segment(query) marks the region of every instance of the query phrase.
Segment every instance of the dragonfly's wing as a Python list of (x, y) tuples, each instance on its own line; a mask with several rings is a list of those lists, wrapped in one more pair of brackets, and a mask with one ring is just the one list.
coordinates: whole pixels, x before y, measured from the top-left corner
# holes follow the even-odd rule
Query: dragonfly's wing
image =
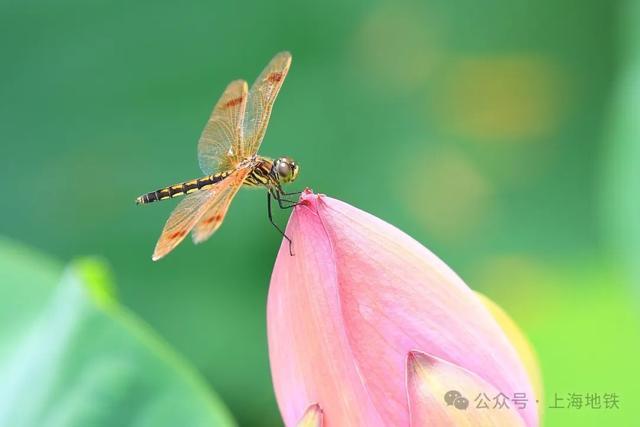
[(207, 175), (218, 171), (233, 169), (241, 159), (239, 153), (243, 136), (243, 120), (247, 98), (247, 83), (242, 80), (236, 80), (229, 84), (214, 108), (198, 142), (198, 159), (201, 170)]
[(281, 52), (275, 56), (263, 71), (251, 87), (248, 97), (244, 122), (244, 128), (241, 155), (243, 158), (247, 158), (255, 154), (258, 150), (264, 136), (269, 120), (273, 104), (286, 76), (290, 66), (291, 60), (291, 54), (288, 52)]
[(208, 239), (221, 225), (226, 215), (229, 205), (242, 185), (250, 170), (248, 167), (235, 172), (232, 176), (228, 177), (223, 181), (229, 181), (220, 191), (216, 196), (216, 202), (211, 205), (194, 227), (192, 231), (192, 238), (195, 244), (200, 243)]
[[(248, 170), (243, 168), (236, 171), (221, 181), (208, 188), (186, 195), (184, 199), (179, 203), (172, 213), (167, 221), (160, 237), (156, 245), (152, 258), (154, 261), (163, 257), (173, 250), (185, 237), (194, 227), (206, 213), (213, 209), (221, 203), (227, 207), (231, 199), (230, 192), (234, 195), (243, 182)], [(221, 223), (223, 219), (219, 219), (217, 226)], [(241, 174), (243, 179), (238, 181)]]

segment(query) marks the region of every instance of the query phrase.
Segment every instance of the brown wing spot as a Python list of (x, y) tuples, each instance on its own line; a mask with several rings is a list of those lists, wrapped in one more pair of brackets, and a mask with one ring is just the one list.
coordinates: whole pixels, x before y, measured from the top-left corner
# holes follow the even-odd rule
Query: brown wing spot
[(267, 78), (268, 81), (272, 83), (276, 83), (278, 82), (282, 79), (283, 75), (281, 72), (274, 72), (270, 74), (269, 74)]
[(207, 218), (202, 222), (205, 224), (210, 224), (214, 222), (218, 222), (222, 220), (222, 215), (220, 214), (218, 214)]
[(242, 96), (235, 98), (230, 100), (223, 105), (228, 108), (231, 107), (238, 105), (242, 102), (243, 98)]
[(174, 239), (181, 237), (183, 237), (186, 233), (186, 231), (182, 230), (180, 230), (173, 233), (169, 236), (169, 238)]

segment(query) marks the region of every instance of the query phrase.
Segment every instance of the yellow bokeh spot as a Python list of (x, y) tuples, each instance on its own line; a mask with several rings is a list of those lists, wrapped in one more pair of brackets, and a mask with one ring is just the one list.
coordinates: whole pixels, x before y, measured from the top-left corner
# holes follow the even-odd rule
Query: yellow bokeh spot
[(412, 159), (403, 165), (407, 175), (401, 175), (398, 185), (405, 189), (403, 196), (411, 213), (428, 232), (437, 237), (447, 240), (457, 240), (465, 237), (475, 230), (486, 220), (488, 211), (494, 206), (489, 202), (493, 192), (491, 184), (476, 165), (461, 151), (451, 148), (429, 149), (415, 155)]
[(567, 83), (559, 65), (551, 59), (538, 55), (517, 54), (516, 55), (464, 57), (453, 61), (450, 72), (436, 98), (436, 103), (442, 116), (441, 124), (451, 132), (475, 139), (494, 142), (516, 142), (548, 135), (557, 127), (558, 119), (564, 108), (568, 92)]

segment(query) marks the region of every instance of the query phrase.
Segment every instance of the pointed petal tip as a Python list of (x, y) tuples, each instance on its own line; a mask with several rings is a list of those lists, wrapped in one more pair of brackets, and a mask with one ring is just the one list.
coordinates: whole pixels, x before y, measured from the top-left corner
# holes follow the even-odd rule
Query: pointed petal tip
[(419, 362), (418, 363), (419, 354), (421, 354), (417, 351), (413, 350), (407, 354), (407, 368), (410, 370), (414, 370), (416, 366)]
[(407, 381), (409, 381), (424, 377), (428, 371), (435, 368), (435, 366), (442, 360), (437, 357), (421, 351), (415, 350), (408, 351), (406, 362), (406, 369)]
[(411, 350), (407, 355), (407, 364), (408, 368), (414, 370), (420, 367), (433, 365), (433, 364), (438, 362), (439, 358), (417, 350)]
[(306, 187), (300, 196), (300, 203), (307, 203), (315, 201), (318, 197), (319, 196), (315, 194), (311, 188), (307, 187)]
[[(493, 425), (523, 426), (528, 425), (516, 408), (506, 403), (497, 410), (490, 410), (484, 411), (482, 406), (469, 405), (471, 401), (475, 401), (473, 396), (501, 396), (508, 397), (478, 375), (452, 363), (446, 361), (430, 354), (418, 351), (410, 351), (407, 356), (407, 387), (410, 416), (413, 425)], [(537, 421), (532, 421), (531, 425), (537, 425)]]
[(323, 424), (323, 412), (319, 404), (315, 403), (308, 407), (304, 414), (297, 424), (297, 427), (321, 427)]
[(409, 351), (407, 356), (408, 360), (408, 363), (413, 364), (415, 364), (420, 357), (424, 356), (424, 353), (421, 352), (416, 350), (413, 350)]
[(314, 211), (317, 211), (318, 203), (321, 199), (325, 197), (325, 195), (321, 193), (314, 193), (311, 188), (307, 187), (301, 194), (298, 202), (298, 206), (302, 206), (310, 208)]

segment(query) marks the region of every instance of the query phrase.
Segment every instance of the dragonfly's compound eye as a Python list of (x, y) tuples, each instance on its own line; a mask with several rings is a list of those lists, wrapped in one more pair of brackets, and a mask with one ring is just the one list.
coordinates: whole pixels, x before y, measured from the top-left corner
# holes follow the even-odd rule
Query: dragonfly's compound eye
[(295, 161), (287, 157), (282, 157), (276, 161), (274, 165), (274, 169), (278, 176), (279, 180), (283, 183), (289, 183), (293, 182), (296, 178), (299, 170), (298, 166)]
[(277, 166), (277, 170), (280, 177), (285, 178), (289, 177), (291, 173), (291, 167), (289, 163), (288, 162), (280, 161)]

